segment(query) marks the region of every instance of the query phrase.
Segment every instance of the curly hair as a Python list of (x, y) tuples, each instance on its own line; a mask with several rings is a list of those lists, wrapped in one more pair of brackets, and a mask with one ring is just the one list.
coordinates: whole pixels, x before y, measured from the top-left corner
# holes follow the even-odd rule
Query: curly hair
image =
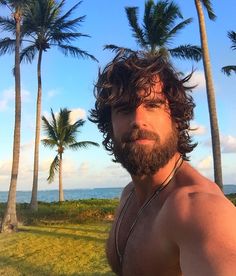
[[(99, 69), (98, 79), (94, 89), (94, 94), (96, 99), (95, 108), (90, 110), (89, 120), (97, 124), (100, 131), (103, 135), (103, 144), (106, 150), (113, 154), (114, 143), (112, 137), (111, 106), (122, 104), (125, 96), (125, 103), (132, 108), (140, 105), (151, 92), (151, 88), (155, 83), (155, 77), (158, 76), (162, 84), (162, 91), (168, 101), (172, 119), (176, 122), (178, 133), (178, 151), (183, 157), (183, 159), (188, 160), (187, 154), (191, 152), (197, 144), (192, 142), (192, 139), (189, 134), (190, 126), (190, 120), (193, 119), (193, 110), (195, 106), (193, 99), (190, 93), (194, 87), (185, 85), (191, 77), (192, 73), (181, 79), (182, 74), (176, 72), (174, 68), (168, 59), (162, 56), (152, 56), (138, 52), (128, 54), (119, 54), (106, 66), (102, 72)], [(141, 90), (145, 91), (141, 98), (137, 92)]]

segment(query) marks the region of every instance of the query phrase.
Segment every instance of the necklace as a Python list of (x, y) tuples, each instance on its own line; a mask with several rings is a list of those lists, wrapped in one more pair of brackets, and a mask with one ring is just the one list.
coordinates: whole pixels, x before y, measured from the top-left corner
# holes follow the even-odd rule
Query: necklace
[(131, 199), (134, 195), (134, 190), (133, 188), (127, 199), (121, 211), (116, 224), (115, 231), (115, 246), (117, 255), (119, 259), (120, 265), (122, 265), (123, 260), (123, 256), (129, 239), (139, 219), (143, 212), (150, 204), (153, 200), (154, 198), (158, 196), (161, 191), (170, 183), (177, 171), (181, 166), (183, 162), (182, 156), (180, 156), (171, 172), (170, 173), (167, 177), (161, 184), (154, 192), (150, 197), (151, 198), (147, 199), (139, 210), (133, 223), (131, 226), (126, 239), (124, 249), (122, 254), (119, 249), (118, 240), (119, 233), (121, 224), (126, 213), (131, 202)]

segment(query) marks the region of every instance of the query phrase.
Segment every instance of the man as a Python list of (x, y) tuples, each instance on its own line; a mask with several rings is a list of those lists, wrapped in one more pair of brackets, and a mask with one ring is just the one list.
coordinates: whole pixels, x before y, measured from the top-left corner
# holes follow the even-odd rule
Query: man
[(175, 276), (179, 275), (190, 276), (231, 276), (236, 275), (236, 210), (232, 203), (226, 198), (216, 184), (207, 179), (188, 164), (188, 155), (196, 145), (192, 141), (189, 135), (190, 121), (193, 117), (194, 102), (190, 94), (192, 87), (187, 87), (187, 82), (191, 76), (180, 79), (181, 74), (177, 74), (167, 59), (159, 56), (153, 57), (140, 53), (134, 53), (127, 56), (118, 55), (100, 74), (96, 86), (97, 91), (95, 108), (91, 112), (90, 120), (97, 124), (104, 137), (103, 146), (114, 155), (114, 161), (119, 162), (130, 174), (133, 181), (124, 188), (107, 244), (107, 258), (112, 269), (117, 275), (132, 276)]

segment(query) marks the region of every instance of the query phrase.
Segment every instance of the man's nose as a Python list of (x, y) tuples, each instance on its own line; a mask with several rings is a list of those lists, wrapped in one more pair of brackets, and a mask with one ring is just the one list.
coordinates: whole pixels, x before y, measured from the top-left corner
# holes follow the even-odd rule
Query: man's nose
[(133, 109), (131, 115), (132, 113), (131, 118), (131, 127), (142, 127), (146, 126), (147, 122), (146, 120), (147, 118), (145, 110), (145, 108), (141, 105)]

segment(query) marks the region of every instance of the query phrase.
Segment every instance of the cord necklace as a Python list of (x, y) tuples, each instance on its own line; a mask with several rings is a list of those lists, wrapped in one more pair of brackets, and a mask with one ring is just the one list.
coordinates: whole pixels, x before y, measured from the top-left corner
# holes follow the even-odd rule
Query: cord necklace
[(127, 199), (121, 211), (116, 224), (115, 231), (115, 246), (117, 255), (119, 259), (120, 265), (122, 265), (123, 259), (123, 258), (127, 244), (128, 241), (138, 221), (144, 210), (145, 209), (149, 206), (153, 199), (158, 196), (161, 191), (170, 183), (177, 171), (181, 166), (183, 162), (182, 156), (180, 156), (180, 157), (177, 161), (173, 169), (167, 177), (162, 183), (146, 201), (139, 210), (133, 223), (131, 226), (126, 239), (125, 244), (123, 251), (123, 254), (120, 252), (118, 242), (119, 233), (121, 224), (129, 206), (131, 202), (131, 199), (134, 195), (134, 190), (133, 188)]

